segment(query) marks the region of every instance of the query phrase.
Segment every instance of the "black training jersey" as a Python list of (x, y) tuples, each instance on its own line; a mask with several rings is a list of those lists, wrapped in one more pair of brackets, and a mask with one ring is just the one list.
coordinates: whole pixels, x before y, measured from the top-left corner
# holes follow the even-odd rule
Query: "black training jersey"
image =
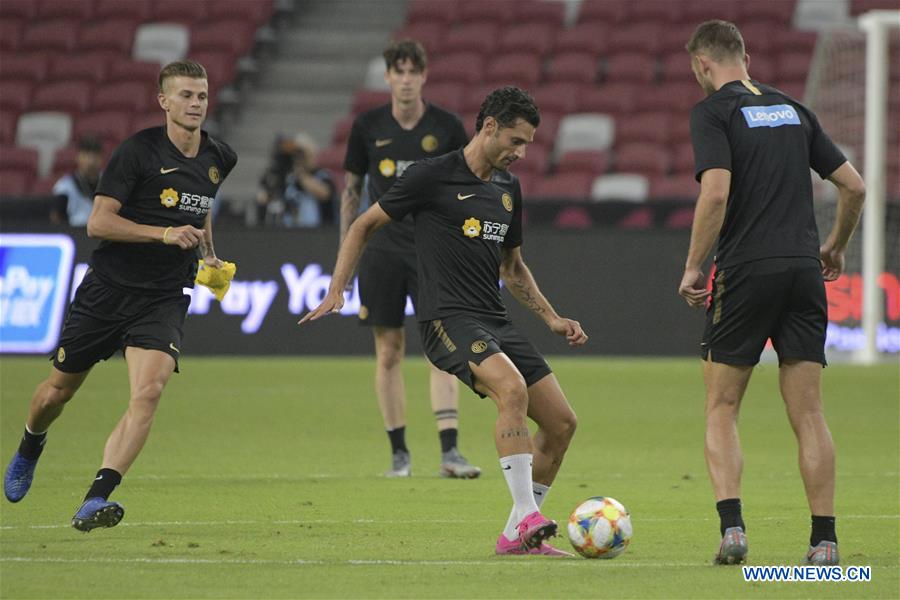
[(501, 247), (514, 248), (522, 244), (522, 199), (518, 179), (510, 173), (497, 171), (489, 182), (480, 179), (470, 170), (461, 149), (439, 157), (421, 161), (412, 166), (378, 202), (395, 222), (413, 216), (418, 272), (417, 320), (424, 321), (438, 319), (454, 313), (469, 312), (506, 317), (506, 309), (501, 299), (499, 284), (499, 272), (501, 261)]
[(792, 98), (772, 87), (752, 81), (732, 81), (693, 107), (690, 122), (697, 180), (706, 169), (721, 168), (731, 171), (731, 183), (725, 218), (719, 237), (715, 261), (721, 267), (769, 257), (819, 257), (819, 239), (814, 216), (810, 167), (823, 178), (829, 177), (847, 159), (823, 131), (814, 113)]
[[(354, 121), (349, 138), (344, 165), (345, 170), (361, 176), (368, 175), (367, 190), (372, 203), (379, 200), (412, 163), (425, 158), (440, 156), (464, 146), (469, 140), (464, 128), (457, 116), (433, 104), (428, 104), (423, 116), (412, 130), (404, 130), (395, 119), (389, 104), (361, 114)], [(407, 219), (401, 222), (392, 223), (376, 233), (369, 243), (369, 248), (414, 253), (413, 220)]]
[[(203, 131), (198, 155), (193, 158), (185, 157), (170, 140), (164, 127), (155, 127), (138, 132), (120, 145), (114, 152), (99, 182), (96, 194), (112, 197), (121, 202), (120, 216), (136, 223), (164, 227), (189, 225), (202, 229), (220, 185), (237, 162), (237, 156), (227, 144), (213, 139)], [(159, 243), (112, 242), (104, 240), (92, 254), (91, 266), (101, 279), (116, 286), (160, 293), (179, 291), (184, 287), (193, 287), (197, 266), (197, 250), (181, 250), (178, 246)]]

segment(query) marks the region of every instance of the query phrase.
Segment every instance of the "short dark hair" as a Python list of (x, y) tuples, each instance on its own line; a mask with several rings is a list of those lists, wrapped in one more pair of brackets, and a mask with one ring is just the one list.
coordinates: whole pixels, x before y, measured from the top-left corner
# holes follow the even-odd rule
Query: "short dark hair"
[(745, 45), (741, 34), (736, 25), (730, 22), (721, 20), (710, 20), (700, 24), (696, 29), (685, 47), (691, 55), (701, 52), (708, 53), (713, 60), (720, 63), (735, 58), (742, 59), (745, 53)]
[(79, 139), (77, 147), (80, 152), (102, 153), (102, 143), (100, 139), (92, 135), (86, 135)]
[(486, 117), (493, 117), (498, 123), (501, 128), (513, 127), (519, 117), (536, 128), (540, 122), (540, 115), (539, 110), (533, 98), (525, 91), (517, 87), (508, 86), (493, 90), (483, 101), (476, 119), (475, 131), (479, 132), (482, 128)]
[(396, 68), (400, 63), (406, 60), (410, 61), (416, 69), (423, 71), (427, 68), (427, 55), (423, 46), (417, 41), (410, 39), (402, 39), (393, 41), (386, 47), (383, 53), (386, 69)]
[(162, 93), (165, 80), (172, 77), (183, 76), (198, 79), (208, 79), (206, 70), (201, 64), (188, 60), (171, 62), (164, 66), (160, 71), (158, 80), (159, 90)]

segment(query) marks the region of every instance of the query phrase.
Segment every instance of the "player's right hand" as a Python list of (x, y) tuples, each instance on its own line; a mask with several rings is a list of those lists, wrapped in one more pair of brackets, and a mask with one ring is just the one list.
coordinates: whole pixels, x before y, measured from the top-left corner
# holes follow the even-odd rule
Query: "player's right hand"
[(195, 248), (203, 239), (204, 231), (189, 225), (178, 227), (173, 227), (167, 231), (164, 235), (163, 243), (169, 245), (176, 245), (183, 249), (188, 249)]
[(822, 273), (824, 281), (835, 281), (844, 272), (844, 253), (832, 249), (824, 244), (820, 249), (820, 257), (822, 268)]
[(710, 292), (705, 285), (705, 279), (702, 270), (695, 268), (686, 268), (684, 272), (682, 280), (679, 286), (678, 292), (686, 301), (691, 307), (699, 307), (704, 305)]
[(313, 321), (329, 314), (339, 312), (344, 304), (344, 298), (343, 291), (334, 291), (330, 290), (320, 305), (308, 313), (298, 321), (298, 325), (302, 325), (308, 321)]

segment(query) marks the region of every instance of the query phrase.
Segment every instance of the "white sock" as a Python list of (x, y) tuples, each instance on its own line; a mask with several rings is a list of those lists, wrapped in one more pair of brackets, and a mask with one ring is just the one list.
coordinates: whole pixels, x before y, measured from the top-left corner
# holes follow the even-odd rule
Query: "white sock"
[(520, 454), (501, 458), (500, 462), (514, 502), (512, 509), (503, 533), (507, 540), (513, 541), (518, 538), (517, 524), (527, 515), (539, 510), (533, 485), (540, 486), (545, 495), (546, 486), (535, 484), (531, 481), (531, 474), (532, 454)]
[[(503, 528), (503, 536), (508, 540), (512, 542), (519, 539), (519, 532), (516, 527), (525, 515), (530, 514), (527, 512), (520, 515), (514, 503), (512, 508), (509, 512), (509, 517), (506, 521), (506, 527)], [(535, 505), (539, 510), (544, 502), (550, 489), (550, 487), (540, 483), (532, 482), (531, 487), (531, 494)]]

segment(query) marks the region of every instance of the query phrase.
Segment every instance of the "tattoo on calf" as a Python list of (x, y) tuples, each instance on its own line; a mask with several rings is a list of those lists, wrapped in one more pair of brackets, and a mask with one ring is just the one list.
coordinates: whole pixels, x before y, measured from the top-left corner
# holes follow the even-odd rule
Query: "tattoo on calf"
[(513, 429), (502, 431), (500, 433), (500, 439), (517, 438), (529, 438), (529, 431), (526, 427), (521, 429)]

